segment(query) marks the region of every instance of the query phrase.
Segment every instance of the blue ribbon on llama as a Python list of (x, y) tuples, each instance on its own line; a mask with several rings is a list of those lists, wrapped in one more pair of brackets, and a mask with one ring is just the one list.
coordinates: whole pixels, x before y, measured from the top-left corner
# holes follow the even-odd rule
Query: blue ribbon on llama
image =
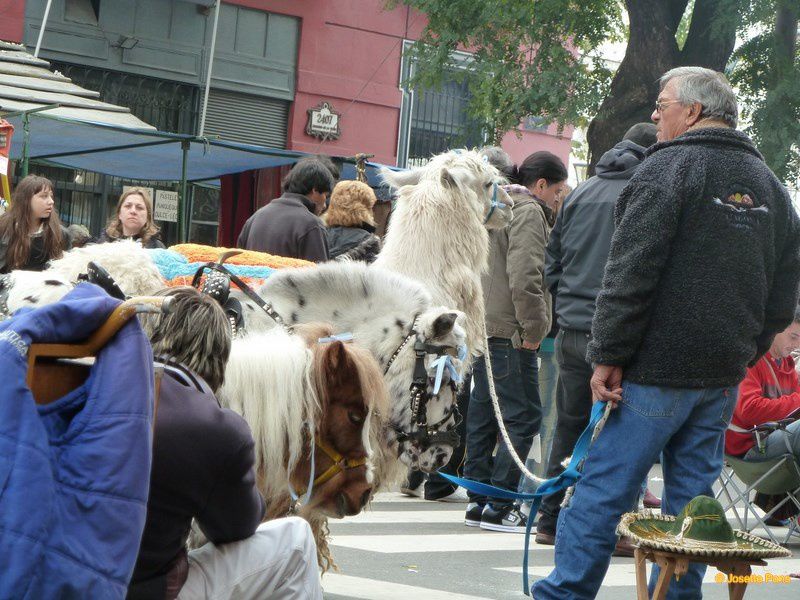
[(318, 339), (318, 343), (330, 343), (335, 341), (339, 341), (344, 343), (353, 341), (354, 335), (349, 332), (344, 333), (336, 334), (327, 337), (323, 337)]
[[(441, 386), (444, 370), (447, 369), (453, 382), (457, 384), (461, 383), (462, 379), (454, 362), (450, 354), (441, 355), (431, 364), (431, 368), (436, 368), (436, 373), (433, 392), (434, 395), (438, 394)], [(462, 344), (457, 347), (459, 361), (463, 362), (467, 356), (467, 349), (466, 345)]]

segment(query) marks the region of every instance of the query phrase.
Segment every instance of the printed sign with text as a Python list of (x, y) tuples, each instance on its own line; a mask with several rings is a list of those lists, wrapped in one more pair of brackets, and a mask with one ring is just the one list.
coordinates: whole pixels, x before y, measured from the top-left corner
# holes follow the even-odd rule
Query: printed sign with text
[(155, 199), (154, 220), (161, 221), (177, 222), (178, 210), (178, 193), (174, 191), (161, 190), (157, 190)]

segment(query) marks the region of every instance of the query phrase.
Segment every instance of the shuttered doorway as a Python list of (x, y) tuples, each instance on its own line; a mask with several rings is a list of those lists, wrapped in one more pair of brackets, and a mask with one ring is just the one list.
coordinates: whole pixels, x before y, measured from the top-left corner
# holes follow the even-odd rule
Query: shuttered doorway
[(208, 101), (205, 130), (206, 135), (219, 135), (223, 140), (246, 143), (281, 149), (286, 148), (289, 101), (215, 89), (211, 89)]

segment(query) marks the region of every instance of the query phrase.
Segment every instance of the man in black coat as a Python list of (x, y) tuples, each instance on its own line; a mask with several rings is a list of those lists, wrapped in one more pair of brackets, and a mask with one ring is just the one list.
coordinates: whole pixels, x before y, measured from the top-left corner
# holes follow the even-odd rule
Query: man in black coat
[[(736, 129), (738, 110), (734, 92), (722, 74), (700, 67), (679, 67), (664, 74), (652, 119), (658, 127), (658, 143), (648, 150), (646, 159), (618, 199), (615, 216), (616, 226), (593, 321), (587, 356), (595, 367), (591, 382), (593, 400), (605, 401), (613, 410), (590, 449), (570, 502), (560, 513), (556, 535), (554, 572), (533, 586), (532, 596), (538, 600), (594, 598), (602, 585), (615, 544), (617, 523), (634, 501), (643, 479), (660, 453), (664, 475), (663, 514), (676, 515), (697, 495), (713, 496), (712, 487), (722, 467), (724, 436), (747, 365), (755, 363), (769, 348), (774, 337), (791, 323), (797, 306), (800, 277), (800, 221), (787, 192), (748, 137)], [(669, 587), (670, 598), (700, 598), (705, 565), (692, 563), (686, 573)], [(655, 565), (651, 575), (651, 593), (660, 569)]]
[[(142, 318), (156, 355), (167, 356), (155, 421), (154, 448), (147, 516), (139, 553), (128, 593), (128, 599), (204, 598), (232, 597), (237, 598), (303, 598), (322, 599), (314, 539), (307, 521), (294, 517), (261, 523), (266, 507), (258, 489), (254, 470), (254, 443), (248, 424), (235, 412), (221, 408), (215, 394), (222, 384), (231, 344), (229, 323), (217, 302), (191, 288), (176, 288), (167, 293), (174, 299), (169, 315)], [(211, 543), (187, 553), (186, 542), (193, 518)]]
[(318, 158), (308, 157), (299, 161), (283, 180), (283, 195), (256, 211), (246, 222), (239, 236), (237, 244), (240, 248), (265, 252), (275, 255), (318, 262), (327, 261), (329, 256), (325, 224), (318, 216), (324, 209), (335, 182), (328, 166)]
[[(559, 332), (555, 340), (555, 353), (559, 367), (556, 394), (557, 423), (546, 476), (555, 477), (564, 470), (562, 462), (570, 456), (580, 434), (588, 424), (592, 406), (589, 383), (593, 370), (586, 358), (586, 349), (591, 336), (591, 325), (614, 230), (614, 208), (618, 198), (643, 161), (648, 147), (656, 143), (656, 127), (651, 123), (638, 123), (630, 128), (621, 141), (601, 157), (596, 166), (596, 174), (580, 185), (568, 197), (559, 213), (547, 245), (545, 267), (545, 278), (554, 300)], [(563, 490), (542, 499), (537, 527), (536, 543), (552, 545), (555, 541), (556, 523), (564, 496)]]

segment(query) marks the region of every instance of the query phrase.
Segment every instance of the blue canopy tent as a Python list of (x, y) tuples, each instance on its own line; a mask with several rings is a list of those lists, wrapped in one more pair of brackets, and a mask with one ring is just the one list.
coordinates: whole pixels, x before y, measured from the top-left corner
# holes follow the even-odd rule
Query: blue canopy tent
[[(186, 196), (187, 182), (216, 181), (223, 175), (292, 164), (309, 154), (304, 153), (159, 131), (133, 129), (106, 124), (81, 121), (49, 115), (45, 112), (30, 113), (5, 116), (24, 135), (14, 135), (11, 148), (11, 159), (23, 160), (23, 171), (27, 170), (27, 160), (34, 160), (72, 169), (86, 170), (123, 178), (181, 182), (181, 199), (178, 219), (182, 240), (188, 235)], [(334, 157), (343, 162), (342, 178), (356, 178), (355, 157)], [(380, 185), (378, 170), (382, 165), (366, 162), (367, 182), (372, 186)]]

